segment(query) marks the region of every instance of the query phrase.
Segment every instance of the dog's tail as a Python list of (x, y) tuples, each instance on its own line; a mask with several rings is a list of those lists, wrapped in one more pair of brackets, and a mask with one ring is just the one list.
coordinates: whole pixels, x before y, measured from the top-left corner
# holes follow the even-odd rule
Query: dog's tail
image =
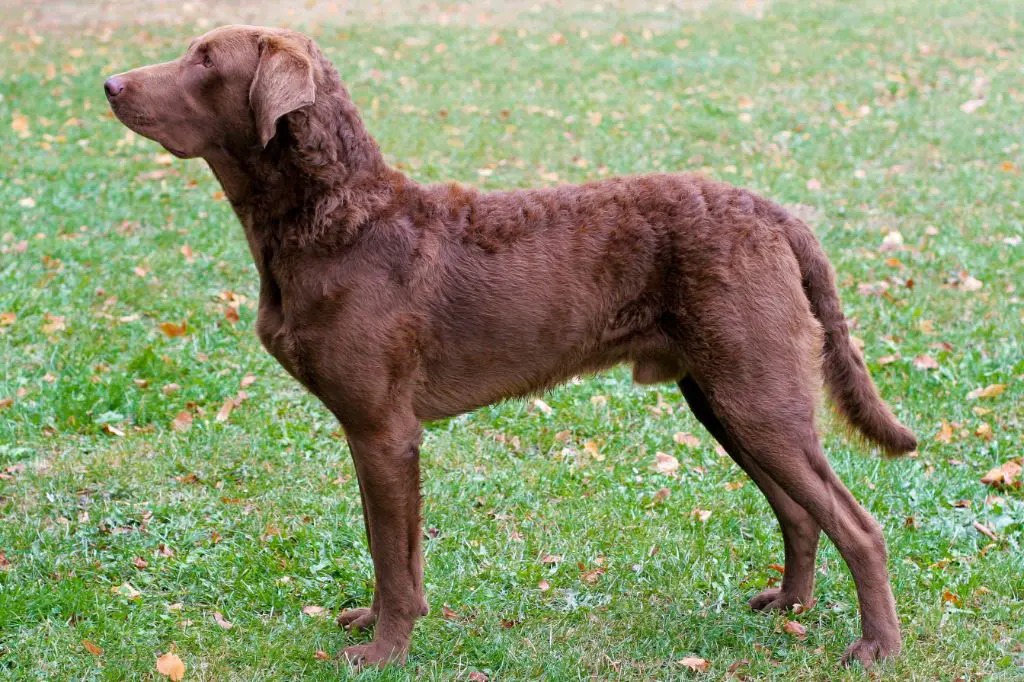
[(826, 387), (838, 412), (865, 437), (875, 443), (889, 456), (896, 456), (915, 450), (918, 442), (912, 432), (898, 421), (882, 400), (869, 375), (861, 355), (851, 341), (845, 317), (842, 312), (831, 266), (815, 236), (807, 225), (791, 216), (786, 225), (787, 237), (800, 268), (803, 288), (809, 301), (812, 312), (824, 329), (823, 370)]

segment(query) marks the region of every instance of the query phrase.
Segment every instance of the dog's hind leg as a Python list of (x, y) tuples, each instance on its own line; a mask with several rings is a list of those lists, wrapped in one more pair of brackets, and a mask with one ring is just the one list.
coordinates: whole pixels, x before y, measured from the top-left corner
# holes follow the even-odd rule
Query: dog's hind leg
[(738, 447), (715, 414), (698, 384), (691, 376), (685, 376), (678, 384), (693, 414), (756, 484), (767, 499), (780, 524), (784, 542), (785, 566), (781, 587), (766, 589), (750, 599), (749, 604), (754, 610), (788, 609), (796, 604), (809, 605), (812, 599), (815, 563), (820, 533), (820, 528), (808, 512), (785, 493), (779, 485), (766, 474)]

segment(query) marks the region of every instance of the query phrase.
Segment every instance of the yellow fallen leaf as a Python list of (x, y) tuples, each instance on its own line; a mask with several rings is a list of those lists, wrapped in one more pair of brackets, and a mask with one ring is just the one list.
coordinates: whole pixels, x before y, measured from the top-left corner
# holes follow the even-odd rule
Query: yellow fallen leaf
[(1004, 392), (1006, 385), (1004, 384), (991, 384), (983, 388), (974, 389), (967, 394), (967, 399), (990, 398), (997, 396)]
[(184, 678), (186, 668), (184, 664), (178, 656), (172, 653), (167, 653), (157, 659), (156, 669), (158, 673), (168, 678), (173, 682), (178, 682)]
[(102, 648), (83, 638), (82, 642), (83, 646), (94, 656), (100, 656), (105, 652)]
[(161, 330), (169, 337), (177, 337), (185, 335), (187, 331), (187, 323), (183, 322), (180, 324), (169, 322), (164, 322), (159, 325)]
[(687, 656), (679, 660), (677, 663), (696, 672), (706, 672), (710, 666), (710, 662), (703, 658), (691, 656)]
[(1021, 464), (1014, 460), (1010, 460), (999, 466), (994, 467), (987, 472), (981, 479), (982, 483), (998, 488), (1016, 486), (1020, 484), (1017, 479), (1022, 472), (1022, 468)]

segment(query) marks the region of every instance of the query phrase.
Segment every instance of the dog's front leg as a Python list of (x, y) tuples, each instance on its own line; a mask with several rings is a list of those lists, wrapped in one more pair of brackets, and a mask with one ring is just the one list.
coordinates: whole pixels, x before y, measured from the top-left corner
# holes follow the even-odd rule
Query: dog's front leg
[(421, 431), (419, 423), (412, 414), (394, 415), (384, 423), (349, 433), (348, 437), (363, 498), (364, 512), (376, 580), (374, 601), (376, 621), (375, 637), (371, 643), (349, 647), (343, 652), (347, 659), (359, 666), (405, 660), (415, 619), (427, 613), (427, 606), (423, 591), (423, 567), (421, 543), (420, 510), (419, 446)]

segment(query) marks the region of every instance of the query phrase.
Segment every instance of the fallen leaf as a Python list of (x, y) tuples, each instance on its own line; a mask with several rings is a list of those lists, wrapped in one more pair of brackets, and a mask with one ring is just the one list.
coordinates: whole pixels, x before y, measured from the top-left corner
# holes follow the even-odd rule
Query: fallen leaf
[(44, 323), (41, 328), (45, 334), (51, 334), (66, 329), (65, 320), (64, 316), (55, 316), (48, 313), (44, 317)]
[(553, 413), (553, 409), (544, 401), (538, 398), (534, 400), (533, 405), (535, 407), (546, 415), (550, 415)]
[(947, 422), (943, 421), (940, 426), (939, 432), (936, 434), (935, 439), (940, 442), (948, 444), (952, 442), (954, 433), (952, 425)]
[(105, 652), (102, 648), (83, 638), (82, 643), (88, 652), (95, 656), (100, 656)]
[(7, 558), (4, 552), (0, 551), (0, 570), (8, 570), (11, 565), (11, 563)]
[(171, 421), (171, 428), (175, 431), (181, 433), (189, 431), (193, 422), (193, 417), (191, 413), (187, 411), (182, 411)]
[(678, 432), (674, 434), (673, 438), (676, 443), (687, 446), (687, 447), (696, 448), (701, 445), (701, 441), (696, 437), (690, 433), (686, 432)]
[(184, 258), (187, 263), (194, 263), (194, 256), (193, 251), (189, 245), (184, 245), (180, 248), (180, 252)]
[(468, 679), (471, 682), (488, 682), (489, 678), (485, 673), (477, 671), (469, 672)]
[(807, 189), (811, 191), (817, 191), (821, 190), (822, 186), (821, 182), (816, 179), (809, 179), (806, 184)]
[(181, 386), (175, 383), (171, 383), (162, 387), (161, 391), (165, 395), (170, 395), (175, 392), (181, 389)]
[(35, 200), (31, 197), (26, 197), (19, 200), (18, 203), (21, 207), (28, 208), (32, 208), (36, 206)]
[(0, 410), (8, 408), (13, 405), (14, 401), (12, 398), (4, 398), (0, 400)]
[(255, 382), (257, 378), (253, 374), (249, 373), (244, 376), (240, 383), (242, 389), (246, 388)]
[(141, 558), (137, 556), (137, 557), (133, 558), (132, 563), (137, 569), (142, 570), (146, 569), (148, 566), (148, 562)]
[(594, 585), (599, 581), (601, 576), (607, 572), (607, 569), (603, 567), (598, 567), (593, 569), (585, 571), (581, 574), (581, 579), (585, 584)]
[(990, 528), (984, 524), (977, 521), (973, 521), (973, 526), (976, 530), (990, 539), (994, 541), (998, 541), (998, 537), (996, 533)]
[(709, 519), (713, 511), (700, 509), (699, 509), (694, 509), (691, 513), (691, 515), (698, 519), (700, 522), (705, 523)]
[(1004, 392), (1006, 385), (1004, 384), (991, 384), (983, 388), (974, 389), (968, 393), (966, 397), (971, 400), (981, 398), (991, 398), (999, 395)]
[(807, 631), (806, 627), (797, 621), (787, 620), (782, 629), (787, 633), (794, 635), (800, 639), (804, 639), (806, 637)]
[(677, 471), (680, 467), (679, 461), (673, 456), (659, 451), (656, 453), (655, 460), (655, 469), (658, 473), (669, 474)]
[(725, 489), (729, 491), (733, 491), (738, 490), (744, 487), (746, 481), (740, 480), (738, 481), (727, 481), (724, 485)]
[(237, 310), (233, 307), (227, 305), (224, 309), (224, 316), (227, 321), (232, 324), (235, 324), (240, 321), (240, 317)]
[(970, 292), (980, 290), (984, 286), (983, 282), (969, 275), (960, 280), (960, 288), (964, 291)]
[(126, 582), (118, 586), (111, 588), (111, 592), (116, 595), (123, 596), (131, 600), (137, 599), (141, 596), (141, 592), (136, 589), (130, 583)]
[(885, 365), (890, 364), (899, 360), (901, 355), (897, 354), (892, 354), (886, 355), (879, 357), (877, 361), (879, 365)]
[(629, 37), (619, 31), (612, 36), (611, 41), (612, 45), (617, 46), (624, 46), (629, 44)]
[(158, 554), (163, 557), (174, 557), (174, 551), (170, 547), (163, 543), (158, 544)]
[(302, 608), (302, 613), (309, 616), (321, 616), (328, 612), (324, 607), (313, 605), (309, 605)]
[(980, 438), (984, 440), (991, 440), (993, 436), (993, 431), (991, 425), (986, 422), (982, 422), (975, 430), (975, 435)]
[(330, 659), (330, 655), (326, 651), (322, 650), (316, 650), (314, 657), (317, 660), (325, 661)]
[(550, 586), (549, 582), (545, 580), (541, 580), (538, 584), (538, 588), (540, 591), (545, 592), (549, 590), (551, 586)]
[(125, 435), (124, 431), (118, 428), (109, 423), (105, 423), (103, 426), (103, 430), (107, 433), (118, 437), (122, 437)]
[(178, 602), (167, 605), (167, 611), (173, 612), (182, 611), (184, 607), (182, 603)]
[(653, 495), (652, 500), (654, 504), (658, 504), (666, 500), (670, 496), (671, 492), (667, 487), (662, 487)]
[(914, 367), (924, 370), (937, 369), (939, 366), (938, 362), (930, 356), (926, 355), (920, 355), (915, 358), (913, 362)]
[(12, 312), (4, 312), (0, 314), (0, 326), (9, 326), (13, 324), (16, 320), (16, 314)]
[(690, 669), (691, 670), (697, 672), (706, 672), (710, 666), (710, 662), (703, 658), (691, 656), (687, 656), (679, 660), (678, 664)]
[(162, 331), (169, 337), (179, 337), (185, 335), (187, 331), (187, 323), (183, 322), (179, 325), (171, 322), (162, 322), (159, 326)]
[(564, 558), (560, 555), (545, 554), (541, 559), (541, 564), (555, 564), (560, 563)]
[(226, 422), (228, 419), (234, 407), (234, 400), (231, 398), (227, 398), (222, 405), (215, 418), (216, 422)]
[(222, 629), (229, 630), (233, 628), (233, 624), (229, 621), (225, 619), (223, 615), (219, 612), (215, 612), (213, 615), (216, 622)]
[(945, 603), (951, 603), (955, 606), (960, 606), (961, 600), (959, 596), (945, 589), (942, 594), (942, 601)]
[(1013, 487), (1019, 487), (1020, 483), (1017, 479), (1023, 470), (1021, 464), (1014, 460), (1010, 460), (999, 466), (993, 467), (981, 478), (981, 482), (996, 488)]
[(178, 682), (184, 678), (186, 668), (184, 664), (178, 656), (172, 653), (167, 653), (157, 659), (156, 669), (158, 673), (168, 678), (173, 682)]
[(961, 111), (968, 114), (972, 113), (985, 104), (985, 99), (973, 99), (964, 102), (959, 107)]

